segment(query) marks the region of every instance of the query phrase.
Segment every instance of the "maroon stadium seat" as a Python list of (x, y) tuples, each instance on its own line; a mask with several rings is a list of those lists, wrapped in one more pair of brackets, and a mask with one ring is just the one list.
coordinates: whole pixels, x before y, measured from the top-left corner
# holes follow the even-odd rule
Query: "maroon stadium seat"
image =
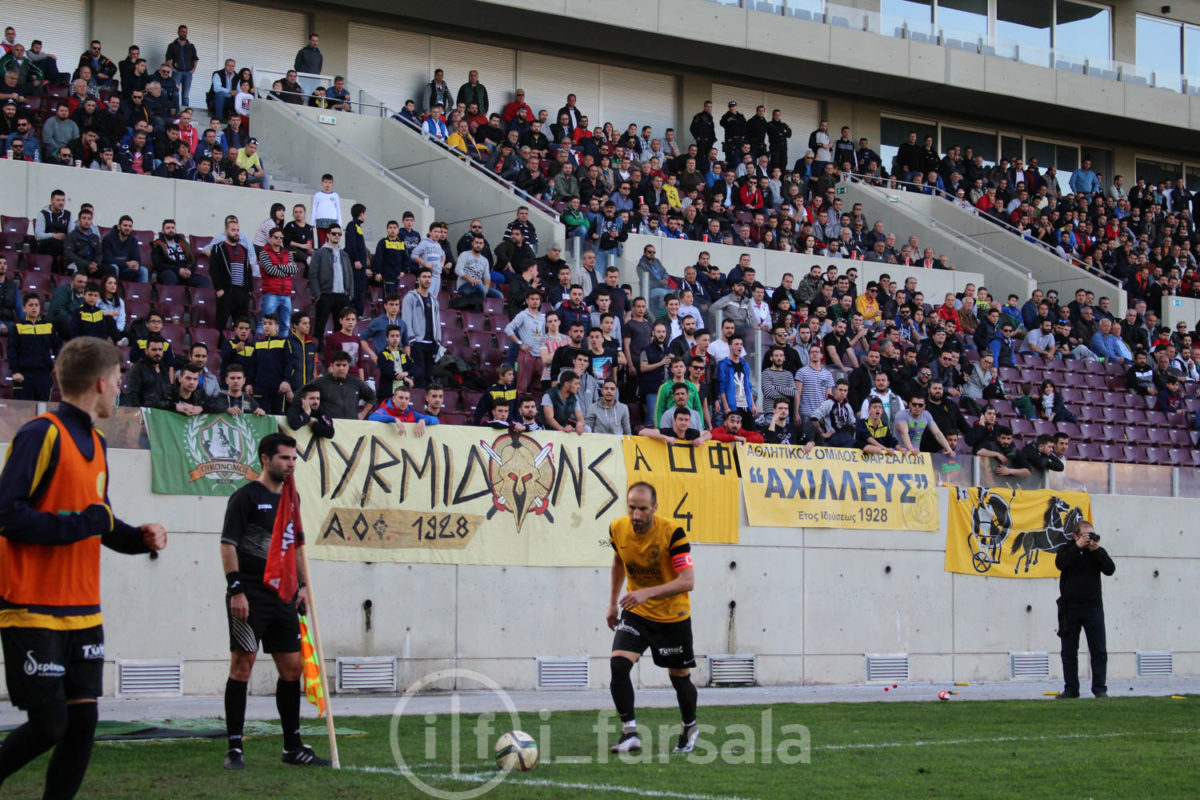
[(1150, 428), (1165, 428), (1169, 426), (1168, 415), (1163, 412), (1155, 410), (1145, 411), (1146, 423)]
[(164, 302), (177, 302), (183, 304), (187, 303), (187, 287), (180, 285), (167, 285), (157, 284), (154, 288), (159, 301)]
[(1077, 406), (1091, 403), (1086, 398), (1086, 391), (1074, 388), (1064, 387), (1062, 391), (1064, 402), (1070, 405)]
[(54, 276), (48, 273), (36, 272), (25, 272), (23, 276), (21, 291), (24, 293), (34, 292), (42, 295), (47, 295), (51, 294), (56, 286)]
[(1023, 418), (1018, 418), (1012, 421), (1011, 427), (1015, 436), (1019, 439), (1024, 440), (1033, 437), (1035, 432), (1034, 426), (1032, 422)]
[(183, 351), (187, 335), (187, 325), (165, 322), (162, 329), (162, 336), (166, 339), (173, 343), (174, 347), (179, 349), (179, 353)]
[(1073, 439), (1080, 437), (1080, 429), (1077, 423), (1064, 422), (1058, 424), (1058, 431), (1065, 433)]
[(142, 298), (133, 299), (126, 297), (125, 302), (127, 321), (131, 321), (137, 319), (145, 319), (151, 308), (150, 300)]
[(1039, 436), (1044, 435), (1053, 435), (1058, 431), (1054, 423), (1044, 420), (1035, 420), (1033, 423), (1034, 433)]
[[(1164, 426), (1155, 425), (1147, 429), (1147, 439), (1151, 445), (1164, 446), (1171, 444), (1170, 431)], [(1160, 412), (1151, 412), (1155, 414)]]
[(1142, 464), (1165, 464), (1169, 463), (1169, 455), (1165, 448), (1135, 446), (1130, 449), (1130, 462)]
[[(210, 355), (216, 352), (219, 356), (219, 350), (221, 338), (221, 333), (214, 328), (208, 327), (196, 327), (194, 326), (188, 329), (190, 337), (192, 343), (203, 343), (208, 346)], [(164, 325), (164, 329), (168, 326)]]
[[(28, 253), (22, 255), (22, 268), (28, 270), (38, 272), (51, 272), (54, 265), (55, 257), (47, 254), (38, 254)], [(16, 265), (10, 262), (11, 267)]]
[(0, 215), (0, 231), (7, 233), (15, 233), (24, 236), (29, 234), (30, 230), (30, 219), (27, 217)]
[(1176, 447), (1186, 448), (1193, 446), (1192, 439), (1188, 430), (1177, 428), (1173, 428), (1168, 431), (1171, 444)]

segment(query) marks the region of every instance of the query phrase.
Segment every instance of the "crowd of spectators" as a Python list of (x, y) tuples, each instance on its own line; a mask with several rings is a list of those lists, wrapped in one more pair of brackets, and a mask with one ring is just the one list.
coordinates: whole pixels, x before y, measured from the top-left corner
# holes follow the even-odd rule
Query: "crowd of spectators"
[(0, 137), (5, 141), (0, 158), (218, 184), (270, 188), (270, 179), (264, 170), (258, 141), (249, 134), (250, 104), (253, 98), (253, 77), (249, 69), (237, 71), (234, 59), (227, 59), (223, 68), (214, 72), (206, 96), (211, 118), (204, 128), (194, 123), (189, 94), (198, 60), (186, 26), (180, 26), (175, 40), (167, 46), (165, 61), (151, 70), (138, 45), (130, 45), (124, 58), (116, 64), (103, 53), (102, 42), (93, 40), (72, 71), (60, 71), (56, 56), (44, 52), (36, 39), (28, 52), (10, 25), (1, 44), (5, 53), (0, 60)]
[(1043, 168), (1036, 158), (1005, 157), (997, 165), (955, 143), (939, 154), (929, 135), (921, 143), (912, 131), (888, 166), (864, 137), (854, 138), (848, 125), (836, 137), (822, 120), (793, 163), (788, 150), (793, 131), (779, 111), (760, 106), (747, 118), (732, 100), (718, 120), (709, 101), (692, 119), (688, 130), (695, 143), (684, 147), (671, 127), (658, 134), (650, 126), (631, 124), (622, 132), (609, 123), (594, 126), (571, 94), (553, 117), (545, 107), (535, 112), (520, 88), (502, 109), (492, 109), (476, 70), (454, 95), (439, 69), (419, 102), (411, 99), (396, 116), (508, 181), (527, 196), (554, 204), (567, 231), (609, 264), (614, 262), (630, 232), (938, 269), (954, 269), (947, 256), (897, 241), (837, 199), (836, 184), (852, 180), (942, 195), (960, 207), (1004, 223), (1021, 236), (1094, 273), (1111, 277), (1133, 299), (1146, 298), (1154, 307), (1162, 295), (1200, 297), (1200, 239), (1194, 223), (1197, 199), (1182, 177), (1155, 185), (1141, 177), (1129, 188), (1120, 174), (1108, 181), (1094, 170), (1087, 154), (1062, 187), (1055, 165)]
[[(1145, 394), (1175, 425), (1186, 414), (1200, 370), (1193, 356), (1194, 333), (1159, 328), (1162, 293), (1134, 297), (1124, 319), (1113, 318), (1110, 299), (1081, 290), (1066, 304), (1053, 292), (995, 298), (981, 285), (927, 301), (913, 276), (900, 285), (886, 274), (860, 288), (857, 260), (952, 269), (913, 235), (902, 244), (881, 222), (868, 223), (861, 205), (841, 209), (832, 159), (814, 172), (825, 178), (788, 183), (788, 203), (745, 206), (764, 198), (781, 155), (757, 144), (725, 119), (726, 152), (745, 151), (744, 173), (705, 162), (712, 183), (694, 177), (696, 151), (681, 152), (683, 172), (658, 172), (641, 182), (642, 146), (652, 153), (664, 143), (633, 127), (610, 151), (625, 160), (636, 146), (638, 165), (612, 183), (596, 179), (600, 165), (584, 154), (584, 179), (572, 179), (576, 141), (555, 150), (555, 185), (590, 187), (587, 213), (574, 193), (564, 204), (564, 222), (593, 230), (588, 216), (598, 203), (619, 245), (631, 231), (712, 242), (694, 264), (662, 264), (654, 244), (646, 245), (636, 266), (647, 296), (624, 284), (611, 250), (589, 232), (579, 265), (567, 264), (558, 246), (543, 247), (524, 207), (495, 242), (488, 241), (478, 220), (453, 244), (443, 221), (417, 232), (410, 212), (385, 222), (386, 235), (368, 242), (368, 207), (357, 203), (345, 221), (329, 174), (308, 207), (274, 205), (250, 238), (232, 217), (216, 240), (183, 236), (165, 219), (147, 257), (128, 217), (100, 237), (85, 206), (73, 220), (59, 192), (33, 221), (28, 256), (49, 255), (64, 273), (43, 317), (36, 292), (0, 312), (10, 322), (9, 363), (19, 395), (48, 396), (49, 372), (29, 366), (71, 335), (102, 335), (131, 349), (126, 402), (192, 414), (213, 411), (283, 413), (313, 425), (354, 417), (427, 425), (471, 423), (517, 430), (634, 433), (675, 441), (753, 441), (860, 448), (867, 452), (971, 452), (993, 460), (995, 476), (1021, 482), (1060, 468), (1079, 421), (1073, 398), (1050, 377), (1015, 381), (1012, 371), (1035, 360), (1068, 380), (1091, 363), (1119, 368), (1130, 393)], [(820, 226), (823, 254), (835, 261), (770, 286), (759, 280), (747, 254), (719, 246), (763, 247), (800, 217), (805, 240)], [(1019, 420), (1054, 425), (1023, 449), (1013, 444), (1012, 428)], [(849, 131), (831, 141), (824, 124), (809, 137), (817, 152), (844, 153)], [(474, 73), (456, 97), (470, 108), (488, 100)], [(428, 125), (450, 93), (439, 75), (430, 85)], [(610, 169), (609, 140), (602, 127), (585, 137)], [(132, 293), (155, 305), (133, 315), (120, 300)], [(528, 117), (520, 96), (500, 116)], [(587, 122), (568, 97), (567, 122)], [(468, 121), (465, 158), (479, 149)], [(186, 297), (182, 320), (164, 313)], [(757, 337), (768, 343), (752, 355), (747, 345)], [(870, 236), (870, 254), (855, 243)]]
[[(1200, 279), (1197, 275), (1200, 240), (1195, 223), (1200, 197), (1188, 187), (1183, 177), (1156, 183), (1139, 176), (1131, 187), (1119, 173), (1109, 181), (1092, 169), (1092, 163), (1086, 152), (1079, 168), (1071, 172), (1064, 191), (1054, 165), (1043, 170), (1035, 156), (1027, 162), (1016, 156), (1003, 158), (998, 164), (987, 164), (968, 147), (952, 146), (940, 157), (928, 135), (920, 145), (912, 131), (892, 162), (892, 173), (909, 191), (941, 194), (960, 207), (1006, 224), (1021, 236), (1094, 273), (1110, 277), (1127, 291), (1131, 300), (1164, 295), (1200, 297)], [(863, 179), (886, 183), (890, 176), (877, 162), (868, 162)]]

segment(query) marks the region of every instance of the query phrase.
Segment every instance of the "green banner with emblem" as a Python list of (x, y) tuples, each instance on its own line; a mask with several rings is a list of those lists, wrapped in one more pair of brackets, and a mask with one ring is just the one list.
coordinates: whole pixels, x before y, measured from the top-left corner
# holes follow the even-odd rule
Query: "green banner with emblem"
[(205, 414), (190, 417), (167, 410), (142, 409), (150, 441), (152, 460), (152, 491), (159, 494), (229, 496), (248, 481), (257, 479), (259, 464), (257, 454), (258, 443), (265, 435), (278, 431), (278, 421), (272, 416)]

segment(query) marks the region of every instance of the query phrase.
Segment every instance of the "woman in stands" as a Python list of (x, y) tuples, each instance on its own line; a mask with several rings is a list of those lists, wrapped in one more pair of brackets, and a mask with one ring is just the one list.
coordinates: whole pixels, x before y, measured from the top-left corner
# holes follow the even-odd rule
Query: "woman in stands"
[(126, 318), (125, 305), (120, 293), (119, 281), (115, 275), (108, 275), (101, 285), (100, 299), (97, 305), (105, 315), (113, 318), (117, 331), (123, 336), (126, 328)]
[(1051, 380), (1044, 380), (1041, 385), (1040, 394), (1035, 400), (1035, 406), (1039, 418), (1054, 423), (1061, 423), (1065, 422), (1076, 423), (1076, 417), (1066, 408), (1061, 394), (1057, 393), (1055, 383)]
[(248, 83), (250, 93), (253, 94), (255, 86), (251, 69), (248, 67), (243, 67), (239, 72), (237, 78), (237, 85), (240, 86), (244, 83)]

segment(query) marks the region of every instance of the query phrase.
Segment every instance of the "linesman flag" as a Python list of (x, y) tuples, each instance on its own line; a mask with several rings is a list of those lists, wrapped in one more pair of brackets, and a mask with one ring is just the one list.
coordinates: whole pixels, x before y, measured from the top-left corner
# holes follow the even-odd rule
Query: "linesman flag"
[(276, 513), (264, 576), (264, 583), (274, 589), (285, 603), (293, 600), (298, 589), (296, 558), (296, 545), (302, 540), (303, 532), (299, 507), (299, 499), (293, 476), (289, 475), (284, 482)]
[(316, 649), (308, 619), (305, 614), (300, 614), (299, 619), (301, 638), (301, 650), (303, 674), (306, 697), (318, 710), (318, 717), (324, 717), (326, 712), (326, 704), (324, 686), (321, 677), (321, 671)]

